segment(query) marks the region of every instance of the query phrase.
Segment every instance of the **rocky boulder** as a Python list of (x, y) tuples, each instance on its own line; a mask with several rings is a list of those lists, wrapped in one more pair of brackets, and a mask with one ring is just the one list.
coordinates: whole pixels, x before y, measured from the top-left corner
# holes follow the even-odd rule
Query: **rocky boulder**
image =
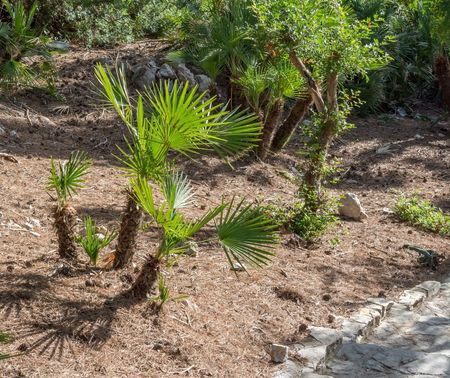
[(359, 198), (355, 194), (351, 193), (347, 193), (341, 201), (338, 211), (341, 216), (347, 218), (360, 221), (365, 219), (368, 217), (361, 205)]

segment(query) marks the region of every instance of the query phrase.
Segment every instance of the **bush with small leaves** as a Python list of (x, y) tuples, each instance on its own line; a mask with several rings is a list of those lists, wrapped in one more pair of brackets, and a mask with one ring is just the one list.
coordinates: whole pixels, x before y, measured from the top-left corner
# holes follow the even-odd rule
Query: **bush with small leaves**
[(394, 211), (395, 215), (402, 220), (428, 231), (434, 232), (446, 236), (450, 236), (450, 215), (446, 214), (439, 208), (433, 205), (430, 201), (424, 200), (416, 196), (409, 197), (403, 196), (395, 203)]

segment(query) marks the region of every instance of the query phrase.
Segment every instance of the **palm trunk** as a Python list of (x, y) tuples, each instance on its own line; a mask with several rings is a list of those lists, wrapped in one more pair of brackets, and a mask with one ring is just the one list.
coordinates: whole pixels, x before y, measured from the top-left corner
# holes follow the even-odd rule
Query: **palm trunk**
[(258, 155), (261, 160), (266, 159), (274, 136), (275, 131), (278, 125), (283, 114), (284, 106), (284, 99), (278, 99), (274, 104), (269, 113), (263, 128), (262, 140), (261, 141), (258, 150)]
[(301, 123), (310, 106), (312, 102), (312, 98), (308, 94), (307, 98), (299, 98), (292, 108), (289, 115), (284, 122), (277, 131), (273, 139), (271, 147), (272, 151), (279, 152), (287, 143), (290, 139), (298, 125)]
[(119, 233), (117, 246), (115, 252), (113, 265), (114, 269), (123, 269), (131, 260), (135, 251), (136, 245), (136, 241), (143, 213), (141, 208), (138, 205), (131, 190), (128, 190), (127, 195), (127, 203), (125, 211), (122, 216), (121, 225)]
[(146, 259), (138, 275), (129, 292), (130, 295), (138, 299), (145, 299), (151, 292), (154, 288), (158, 279), (158, 275), (160, 271), (161, 261), (154, 256), (149, 254)]
[(57, 206), (54, 211), (54, 224), (57, 234), (59, 249), (58, 247), (58, 252), (60, 257), (66, 259), (76, 259), (77, 255), (76, 250), (76, 245), (75, 241), (74, 228), (76, 224), (76, 217), (77, 213), (75, 209), (69, 205), (65, 205), (64, 207)]
[(448, 57), (444, 56), (439, 56), (436, 60), (435, 65), (436, 73), (441, 91), (442, 99), (445, 107), (450, 113), (450, 63)]

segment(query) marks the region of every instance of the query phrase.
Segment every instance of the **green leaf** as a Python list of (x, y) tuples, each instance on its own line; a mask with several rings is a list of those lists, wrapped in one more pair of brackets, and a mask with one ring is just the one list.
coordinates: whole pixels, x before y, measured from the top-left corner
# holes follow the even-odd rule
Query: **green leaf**
[(220, 244), (221, 244), (231, 265), (234, 260), (240, 263), (246, 262), (259, 267), (268, 264), (274, 254), (273, 248), (277, 241), (275, 227), (271, 221), (256, 208), (249, 206), (244, 206), (242, 201), (234, 207), (234, 199), (231, 203), (227, 204), (224, 210), (221, 214), (220, 219), (216, 224), (216, 228)]
[(84, 186), (85, 180), (85, 176), (88, 172), (91, 162), (85, 153), (77, 151), (72, 153), (67, 161), (58, 163), (58, 166), (52, 158), (51, 161), (51, 166), (50, 175), (48, 183), (48, 189), (53, 189), (56, 191), (60, 205), (63, 206), (67, 203), (68, 199), (80, 189)]

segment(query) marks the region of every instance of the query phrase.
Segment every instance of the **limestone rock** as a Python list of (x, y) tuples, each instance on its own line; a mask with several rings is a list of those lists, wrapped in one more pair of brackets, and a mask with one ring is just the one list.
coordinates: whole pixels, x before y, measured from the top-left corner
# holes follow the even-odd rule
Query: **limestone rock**
[(270, 352), (271, 360), (276, 363), (281, 363), (287, 361), (289, 352), (289, 347), (284, 345), (274, 344), (272, 344), (271, 347)]
[(166, 63), (161, 66), (157, 73), (157, 78), (161, 80), (176, 80), (177, 78), (176, 72), (174, 70), (169, 64)]
[(135, 86), (139, 90), (144, 90), (152, 86), (156, 79), (157, 67), (141, 66), (136, 69), (133, 69), (134, 73), (132, 80)]
[(340, 206), (338, 210), (340, 215), (344, 217), (356, 220), (362, 220), (368, 217), (361, 205), (360, 201), (356, 195), (352, 193), (347, 193), (341, 202)]
[(212, 84), (213, 82), (208, 76), (201, 74), (195, 76), (195, 79), (198, 85), (198, 92), (201, 93), (202, 93), (208, 90)]
[(192, 86), (196, 86), (196, 82), (195, 77), (191, 70), (183, 63), (182, 63), (177, 66), (178, 79), (179, 78), (181, 82), (189, 82)]

